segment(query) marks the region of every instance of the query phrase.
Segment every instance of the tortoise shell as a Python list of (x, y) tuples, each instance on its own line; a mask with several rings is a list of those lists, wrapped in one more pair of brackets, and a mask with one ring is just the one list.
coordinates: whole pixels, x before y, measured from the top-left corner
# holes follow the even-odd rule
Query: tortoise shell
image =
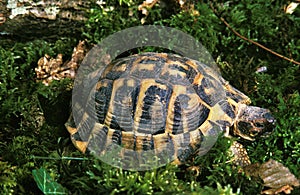
[(251, 140), (265, 132), (265, 126), (275, 122), (268, 110), (256, 107), (248, 106), (250, 99), (245, 95), (230, 85), (217, 73), (208, 66), (195, 60), (174, 54), (160, 53), (143, 53), (115, 60), (106, 67), (99, 79), (94, 93), (96, 122), (92, 125), (86, 121), (92, 116), (88, 112), (84, 114), (77, 128), (71, 118), (66, 125), (74, 144), (81, 152), (90, 152), (92, 147), (95, 153), (104, 154), (112, 144), (120, 145), (127, 150), (131, 150), (139, 152), (151, 150), (158, 155), (164, 151), (168, 150), (174, 163), (180, 164), (202, 149), (202, 153), (208, 152), (209, 148), (203, 146), (204, 139), (210, 136), (215, 138), (224, 131), (226, 135), (233, 134)]

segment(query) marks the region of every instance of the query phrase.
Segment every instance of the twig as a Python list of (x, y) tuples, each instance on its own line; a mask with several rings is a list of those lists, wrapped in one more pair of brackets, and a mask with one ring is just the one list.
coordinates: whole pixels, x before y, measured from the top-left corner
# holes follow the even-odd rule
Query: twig
[(231, 31), (236, 35), (242, 39), (255, 45), (281, 58), (295, 64), (300, 65), (300, 62), (294, 60), (284, 56), (270, 49), (259, 43), (249, 39), (245, 37), (232, 28), (224, 18), (220, 16), (219, 15), (215, 8), (213, 7), (212, 2), (210, 2), (210, 6), (212, 9), (214, 13), (230, 30)]

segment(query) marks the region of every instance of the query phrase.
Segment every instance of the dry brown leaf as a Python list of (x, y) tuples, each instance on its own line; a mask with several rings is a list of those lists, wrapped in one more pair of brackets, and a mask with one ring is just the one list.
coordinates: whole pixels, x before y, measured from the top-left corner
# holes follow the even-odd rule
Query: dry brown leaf
[(267, 162), (261, 165), (260, 170), (259, 168), (260, 173), (259, 175), (264, 182), (264, 186), (272, 188), (261, 193), (268, 194), (277, 194), (281, 192), (283, 192), (286, 194), (290, 194), (293, 189), (292, 186), (296, 187), (300, 185), (298, 180), (289, 170), (289, 169), (282, 164), (272, 159)]
[(249, 165), (249, 166), (245, 168), (245, 172), (251, 176), (258, 177), (259, 177), (264, 181), (263, 185), (266, 187), (271, 188), (265, 190), (260, 193), (265, 194), (278, 194), (282, 192), (286, 194), (290, 194), (293, 189), (293, 186), (297, 188), (300, 184), (299, 181), (289, 170), (289, 169), (282, 164), (272, 159), (260, 165), (259, 163)]
[(285, 13), (292, 14), (300, 3), (299, 0), (298, 2), (294, 2), (290, 3), (286, 8), (285, 6)]
[(143, 25), (146, 21), (146, 17), (148, 16), (149, 12), (148, 10), (152, 8), (158, 1), (159, 0), (145, 0), (147, 1), (143, 1), (143, 3), (138, 6), (138, 10), (143, 12), (141, 13), (146, 16), (141, 19), (141, 22)]
[(40, 58), (38, 62), (38, 66), (35, 70), (37, 75), (37, 81), (40, 81), (47, 86), (51, 83), (52, 80), (60, 80), (64, 78), (70, 78), (74, 79), (75, 78), (75, 74), (80, 64), (84, 58), (87, 52), (87, 47), (84, 41), (80, 41), (78, 45), (74, 48), (71, 60), (64, 63), (62, 58), (63, 56), (62, 54), (58, 54), (56, 58), (53, 58), (46, 54), (44, 57)]

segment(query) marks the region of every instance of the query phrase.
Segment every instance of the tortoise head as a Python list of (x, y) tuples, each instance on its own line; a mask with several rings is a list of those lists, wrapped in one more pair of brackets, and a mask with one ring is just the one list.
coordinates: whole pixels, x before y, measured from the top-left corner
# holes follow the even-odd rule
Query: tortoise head
[(273, 130), (274, 128), (275, 120), (271, 114), (269, 110), (257, 107), (252, 106), (248, 106), (244, 104), (240, 104), (239, 108), (238, 109), (237, 117), (234, 126), (234, 134), (243, 138), (247, 140), (253, 141), (256, 137), (262, 136), (270, 134)]

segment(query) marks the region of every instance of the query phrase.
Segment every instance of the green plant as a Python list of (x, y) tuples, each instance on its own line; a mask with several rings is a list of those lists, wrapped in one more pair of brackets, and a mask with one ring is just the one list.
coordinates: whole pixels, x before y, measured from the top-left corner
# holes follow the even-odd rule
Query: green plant
[(12, 166), (7, 162), (4, 162), (0, 161), (0, 171), (1, 175), (0, 177), (0, 181), (1, 191), (0, 189), (1, 194), (13, 194), (14, 190), (13, 190), (16, 186), (17, 185), (16, 176), (15, 172), (14, 172), (16, 167)]

